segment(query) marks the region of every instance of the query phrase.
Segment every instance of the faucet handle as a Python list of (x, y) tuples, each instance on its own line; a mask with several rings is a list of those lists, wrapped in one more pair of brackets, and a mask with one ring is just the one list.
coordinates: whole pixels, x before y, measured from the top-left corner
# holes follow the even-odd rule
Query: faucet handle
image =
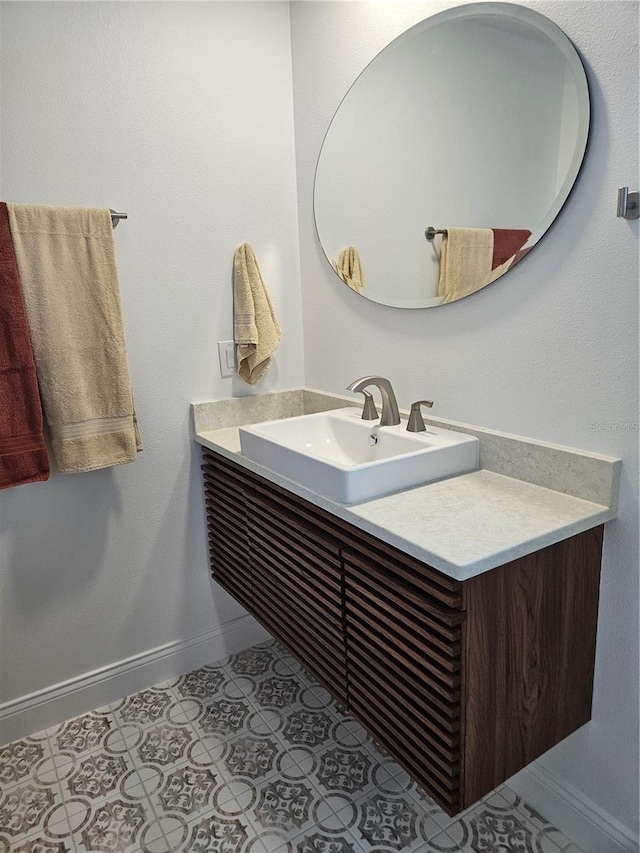
[(362, 393), (364, 397), (364, 404), (361, 419), (366, 420), (377, 420), (379, 416), (372, 394), (365, 390), (361, 390), (360, 393)]
[(421, 406), (425, 406), (430, 408), (434, 405), (432, 401), (422, 400), (414, 402), (411, 406), (410, 413), (406, 429), (410, 432), (415, 432), (426, 431), (426, 427), (421, 412)]
[(376, 421), (378, 418), (378, 410), (376, 409), (376, 405), (373, 400), (373, 395), (366, 391), (361, 391), (361, 393), (364, 398), (364, 405), (362, 409), (362, 421)]

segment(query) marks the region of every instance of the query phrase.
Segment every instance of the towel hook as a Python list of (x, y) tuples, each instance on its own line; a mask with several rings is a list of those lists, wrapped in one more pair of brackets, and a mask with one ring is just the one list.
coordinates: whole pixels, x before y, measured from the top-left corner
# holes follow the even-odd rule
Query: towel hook
[(628, 187), (621, 187), (618, 189), (617, 208), (617, 217), (621, 217), (630, 220), (640, 218), (640, 194), (638, 191), (630, 192)]

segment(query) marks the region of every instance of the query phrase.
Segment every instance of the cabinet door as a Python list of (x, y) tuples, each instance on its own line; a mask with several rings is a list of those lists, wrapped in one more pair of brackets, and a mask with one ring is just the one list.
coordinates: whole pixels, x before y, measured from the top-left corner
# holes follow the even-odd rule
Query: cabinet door
[(344, 550), (349, 709), (449, 814), (459, 811), (461, 720), (461, 643), (462, 621), (460, 584), (401, 554), (396, 559), (384, 553), (359, 547), (357, 551), (349, 549)]
[(208, 533), (210, 564), (213, 578), (246, 608), (251, 611), (253, 607), (253, 597), (246, 515), (246, 503), (243, 478), (238, 476), (237, 467), (227, 462), (222, 457), (204, 450), (202, 468), (204, 481), (205, 505)]
[(340, 701), (346, 703), (346, 676), (342, 578), (339, 544), (316, 525), (308, 508), (264, 487), (248, 494), (247, 503), (248, 534), (253, 577), (254, 604), (253, 611), (265, 627), (278, 638), (315, 674)]

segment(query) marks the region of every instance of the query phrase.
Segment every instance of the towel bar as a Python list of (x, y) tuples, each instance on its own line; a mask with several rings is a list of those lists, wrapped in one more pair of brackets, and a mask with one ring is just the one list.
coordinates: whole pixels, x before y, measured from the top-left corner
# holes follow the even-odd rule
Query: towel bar
[(113, 210), (114, 209), (109, 209), (111, 216), (112, 221), (112, 225), (115, 229), (120, 219), (127, 219), (129, 214), (123, 213), (119, 213)]
[(447, 236), (447, 229), (437, 229), (433, 226), (429, 226), (425, 231), (425, 236), (428, 241), (432, 241), (436, 235), (441, 234), (439, 235)]

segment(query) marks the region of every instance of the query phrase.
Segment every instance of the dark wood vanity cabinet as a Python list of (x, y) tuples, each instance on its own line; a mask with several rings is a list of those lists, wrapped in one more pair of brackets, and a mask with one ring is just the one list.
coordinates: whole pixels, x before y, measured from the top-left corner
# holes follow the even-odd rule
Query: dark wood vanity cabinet
[(209, 450), (202, 452), (212, 576), (281, 641), (451, 816), (466, 808), (590, 719), (602, 537), (602, 525), (462, 582), (451, 578)]

